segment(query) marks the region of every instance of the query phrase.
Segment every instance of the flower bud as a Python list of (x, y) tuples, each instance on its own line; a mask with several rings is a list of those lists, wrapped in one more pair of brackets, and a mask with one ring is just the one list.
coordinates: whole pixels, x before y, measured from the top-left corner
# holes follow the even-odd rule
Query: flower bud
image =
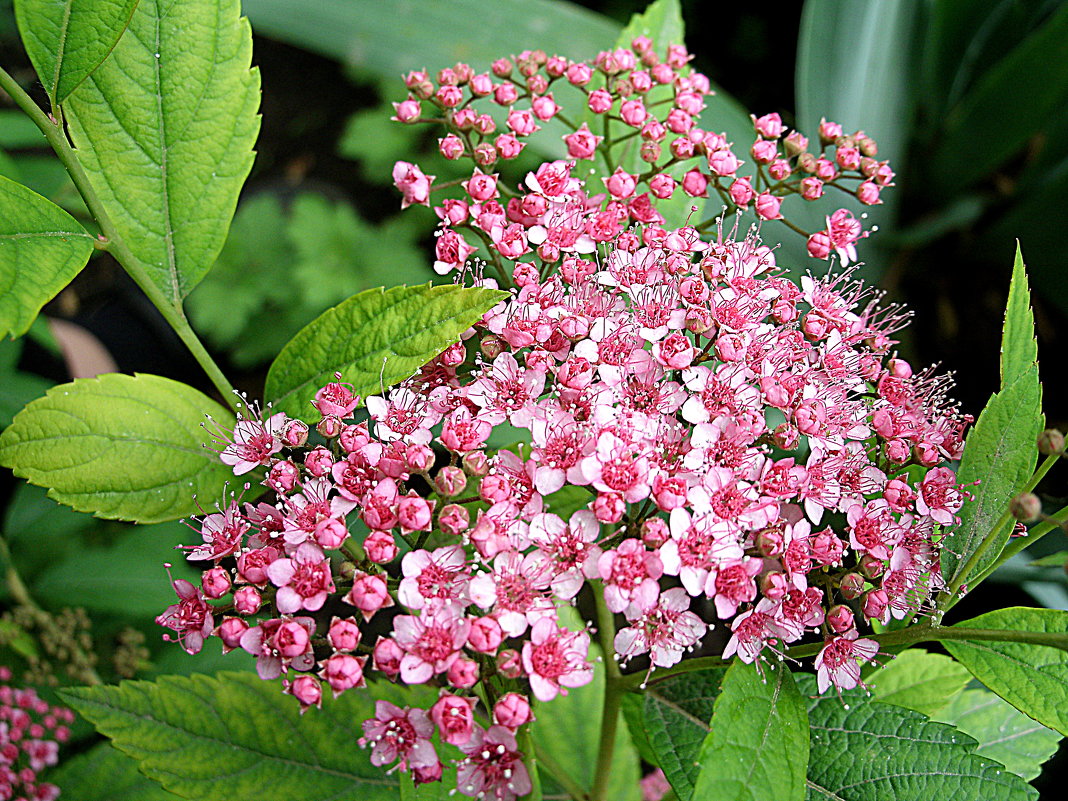
[(228, 571), (221, 567), (215, 567), (205, 571), (202, 575), (202, 589), (205, 596), (210, 599), (216, 599), (220, 598), (228, 593), (231, 587), (231, 579)]
[(876, 558), (868, 554), (864, 554), (860, 560), (860, 568), (861, 572), (866, 578), (873, 579), (882, 575), (885, 570), (885, 566), (882, 560)]
[(453, 686), (459, 689), (466, 689), (473, 686), (477, 683), (479, 676), (479, 668), (477, 663), (467, 658), (461, 657), (452, 663), (448, 669), (446, 676), (448, 682)]
[(225, 653), (240, 647), (240, 638), (249, 628), (248, 622), (240, 618), (234, 617), (226, 617), (215, 632), (222, 642), (224, 654)]
[(498, 672), (505, 677), (512, 679), (519, 678), (523, 673), (521, 658), (519, 652), (514, 649), (507, 649), (500, 652), (497, 656), (496, 663)]
[(622, 496), (616, 493), (608, 492), (600, 492), (593, 504), (593, 511), (596, 518), (600, 523), (611, 524), (618, 523), (622, 518), (625, 511), (625, 503)]
[(430, 718), (438, 728), (442, 741), (455, 746), (465, 746), (470, 740), (474, 729), (473, 710), (475, 699), (471, 698), (464, 698), (446, 693), (440, 697), (430, 710)]
[(758, 551), (764, 558), (775, 559), (782, 555), (784, 551), (784, 535), (782, 530), (777, 528), (765, 528), (758, 532), (755, 539), (755, 544)]
[(442, 532), (451, 536), (460, 536), (470, 527), (470, 515), (465, 507), (454, 504), (450, 504), (443, 507), (440, 514), (438, 524)]
[[(306, 454), (304, 464), (309, 473), (316, 477), (321, 477), (329, 473), (333, 465), (333, 458), (331, 452), (326, 448), (322, 446), (317, 446)], [(330, 419), (337, 420), (337, 418), (329, 418)], [(328, 418), (324, 418), (324, 423)]]
[(802, 154), (808, 149), (808, 142), (807, 138), (797, 131), (793, 131), (784, 139), (784, 147), (788, 157), (794, 157)]
[(797, 446), (800, 438), (800, 434), (796, 427), (788, 423), (782, 423), (774, 429), (773, 436), (773, 440), (776, 446), (783, 450), (791, 450)]
[(533, 720), (533, 716), (529, 701), (526, 697), (518, 693), (510, 692), (501, 697), (494, 706), (493, 713), (494, 722), (513, 731)]
[(378, 610), (391, 606), (394, 602), (388, 591), (387, 582), (383, 576), (363, 573), (356, 573), (353, 578), (353, 585), (351, 590), (341, 599), (346, 603), (359, 609), (363, 615), (365, 620), (369, 620)]
[(364, 656), (359, 657), (343, 653), (337, 653), (320, 663), (321, 670), (319, 675), (330, 687), (335, 697), (346, 690), (366, 686), (363, 670), (368, 658)]
[(885, 591), (881, 589), (874, 589), (865, 594), (863, 601), (862, 610), (865, 617), (870, 620), (879, 620), (885, 623), (889, 620), (889, 604), (888, 597)]
[(658, 548), (670, 539), (670, 531), (667, 523), (663, 518), (656, 517), (646, 519), (642, 524), (641, 530), (642, 534), (642, 539), (646, 546), (651, 549)]
[(507, 349), (505, 343), (498, 337), (494, 335), (485, 335), (480, 343), (480, 350), (484, 357), (490, 360), (494, 359)]
[(365, 540), (363, 545), (368, 559), (373, 562), (380, 564), (385, 564), (395, 559), (399, 551), (391, 532), (378, 530), (370, 533)]
[(294, 620), (286, 620), (279, 625), (272, 640), (272, 644), (282, 658), (289, 659), (299, 656), (306, 652), (310, 646), (310, 637), (307, 628)]
[(1046, 429), (1040, 433), (1038, 440), (1038, 447), (1040, 454), (1047, 456), (1064, 453), (1065, 447), (1065, 437), (1058, 429)]
[(763, 596), (775, 603), (785, 597), (791, 586), (785, 574), (780, 571), (775, 571), (765, 574), (760, 580), (760, 589)]
[(328, 640), (334, 651), (347, 652), (356, 650), (361, 638), (361, 633), (355, 619), (351, 617), (343, 619), (335, 616), (332, 620), (327, 635)]
[(482, 167), (487, 167), (491, 166), (497, 161), (498, 155), (496, 148), (490, 142), (483, 142), (476, 146), (474, 150), (473, 156), (475, 163)]
[(434, 463), (435, 457), (433, 452), (427, 445), (413, 445), (408, 447), (405, 453), (405, 459), (408, 470), (414, 473), (426, 473)]
[(837, 634), (842, 634), (854, 628), (855, 626), (853, 611), (848, 606), (842, 605), (836, 605), (827, 612), (826, 620), (831, 629)]
[(488, 458), (484, 451), (475, 450), (467, 453), (462, 457), (461, 462), (462, 467), (467, 474), (474, 477), (481, 477), (487, 474), (489, 467)]
[(415, 786), (441, 781), (443, 773), (443, 765), (439, 760), (433, 764), (428, 766), (412, 766), (413, 781)]
[(454, 497), (462, 493), (466, 487), (467, 483), (467, 478), (462, 468), (450, 465), (444, 467), (440, 470), (435, 478), (435, 488), (442, 495), (446, 497)]
[(380, 671), (390, 678), (396, 677), (400, 671), (400, 662), (404, 655), (404, 651), (392, 638), (380, 637), (373, 649), (372, 657), (374, 669)]
[(334, 415), (325, 415), (322, 419), (316, 426), (316, 430), (325, 438), (330, 439), (337, 437), (343, 428), (343, 424), (340, 418)]
[(247, 616), (256, 614), (259, 610), (262, 604), (262, 599), (260, 593), (255, 587), (249, 586), (242, 586), (234, 593), (234, 607), (238, 614)]
[(1010, 512), (1016, 520), (1025, 523), (1030, 523), (1038, 520), (1041, 514), (1042, 504), (1040, 499), (1034, 493), (1026, 492), (1018, 495), (1012, 498), (1009, 505)]
[(301, 712), (312, 706), (321, 707), (322, 695), (322, 690), (320, 681), (317, 677), (309, 675), (301, 675), (284, 685), (285, 691), (297, 698), (301, 705)]
[(291, 491), (296, 486), (300, 475), (298, 467), (288, 460), (283, 460), (272, 465), (265, 482), (267, 486), (281, 494), (285, 494)]
[(464, 143), (459, 137), (453, 134), (449, 134), (439, 140), (439, 151), (443, 157), (449, 160), (456, 160), (462, 157), (464, 150)]
[(288, 447), (298, 448), (303, 447), (307, 440), (309, 432), (309, 428), (307, 424), (299, 420), (292, 420), (287, 423), (282, 438), (284, 444)]
[(842, 596), (848, 600), (852, 600), (858, 598), (863, 592), (865, 581), (864, 577), (858, 573), (854, 572), (850, 572), (841, 577), (839, 589)]
[(496, 652), (504, 638), (503, 631), (495, 619), (490, 617), (483, 617), (473, 620), (468, 637), (468, 645), (476, 651), (489, 654)]

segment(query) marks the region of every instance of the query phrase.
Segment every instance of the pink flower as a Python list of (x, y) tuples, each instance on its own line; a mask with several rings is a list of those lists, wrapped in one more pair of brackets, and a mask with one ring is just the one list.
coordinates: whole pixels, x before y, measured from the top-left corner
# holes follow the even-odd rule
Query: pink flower
[(429, 206), (429, 200), (430, 186), (436, 176), (426, 176), (417, 165), (398, 160), (394, 166), (392, 175), (394, 184), (402, 193), (402, 210), (413, 204)]
[(408, 684), (419, 684), (425, 682), (435, 675), (445, 672), (460, 655), (460, 650), (466, 642), (470, 628), (470, 622), (463, 617), (461, 604), (454, 602), (445, 602), (432, 608), (424, 609), (422, 616), (397, 616), (393, 622), (394, 627), (393, 638), (405, 652), (400, 663), (401, 679)]
[(457, 746), (462, 746), (469, 742), (474, 731), (473, 714), (473, 709), (476, 703), (476, 699), (461, 697), (447, 693), (442, 695), (430, 710), (430, 717), (441, 733), (442, 741)]
[(156, 618), (156, 623), (178, 632), (177, 640), (188, 653), (195, 654), (201, 650), (205, 638), (211, 635), (214, 628), (212, 609), (199, 589), (186, 580), (178, 579), (171, 583), (179, 598), (179, 603), (170, 606)]
[(279, 436), (287, 422), (285, 414), (280, 412), (263, 421), (251, 419), (240, 420), (236, 423), (233, 435), (233, 441), (224, 448), (220, 455), (220, 460), (225, 464), (232, 466), (235, 475), (243, 475), (257, 467), (269, 465), (272, 457), (281, 450), (282, 446)]
[(460, 749), (466, 756), (458, 763), (457, 788), (462, 795), (476, 798), (492, 798), (496, 801), (513, 801), (531, 792), (532, 785), (514, 736), (509, 730), (501, 726), (493, 726), (486, 730), (476, 727), (469, 742)]
[(426, 712), (420, 709), (400, 708), (386, 701), (380, 700), (376, 702), (374, 718), (363, 722), (364, 737), (359, 740), (360, 747), (372, 746), (371, 763), (380, 766), (396, 762), (399, 769), (406, 772), (410, 769), (428, 768), (440, 762), (430, 739), (435, 729)]
[(401, 564), (403, 575), (398, 592), (398, 599), (410, 609), (422, 609), (432, 600), (466, 602), (466, 587), (470, 580), (465, 553), (460, 545), (444, 546), (431, 552), (422, 549), (410, 552), (404, 556)]
[(292, 557), (274, 560), (267, 568), (266, 572), (272, 583), (279, 588), (275, 601), (277, 610), (284, 614), (290, 614), (303, 609), (315, 611), (321, 608), (329, 594), (335, 590), (329, 561), (319, 546), (305, 542), (298, 547)]
[(628, 618), (633, 625), (620, 630), (615, 637), (614, 648), (623, 660), (628, 660), (638, 655), (649, 652), (654, 666), (669, 667), (680, 661), (685, 650), (697, 643), (706, 632), (708, 627), (697, 615), (689, 611), (690, 597), (684, 589), (675, 587), (662, 593), (651, 603), (647, 603), (643, 606), (635, 605), (628, 609)]
[(858, 639), (858, 634), (854, 629), (841, 636), (829, 638), (815, 660), (818, 690), (821, 694), (832, 684), (839, 690), (847, 690), (857, 686), (860, 682), (861, 670), (859, 662), (867, 662), (872, 660), (878, 651), (878, 642), (868, 639)]
[(575, 688), (589, 683), (593, 678), (593, 668), (586, 662), (590, 636), (585, 632), (573, 633), (565, 629), (560, 629), (553, 619), (546, 617), (537, 621), (532, 628), (529, 640), (524, 643), (522, 654), (523, 665), (535, 696), (539, 701), (548, 702), (559, 694), (566, 694), (566, 688)]

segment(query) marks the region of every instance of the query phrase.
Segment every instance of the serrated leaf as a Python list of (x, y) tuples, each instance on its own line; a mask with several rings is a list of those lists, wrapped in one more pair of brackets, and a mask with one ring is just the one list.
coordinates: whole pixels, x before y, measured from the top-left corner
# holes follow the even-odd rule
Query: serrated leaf
[(1038, 353), (1027, 275), (1019, 242), (1017, 246), (1005, 315), (1000, 362), (1001, 388), (1005, 388), (1024, 375), (1032, 365), (1037, 365)]
[(961, 693), (972, 677), (967, 669), (947, 656), (930, 653), (920, 648), (911, 648), (899, 654), (890, 662), (871, 675), (868, 681), (879, 701), (907, 708), (932, 717)]
[(14, 6), (20, 34), (28, 55), (53, 105), (61, 104), (80, 83), (94, 71), (113, 49), (129, 22), (139, 0), (20, 0), (15, 0)]
[(426, 285), (367, 290), (328, 310), (300, 331), (284, 348), (272, 364), (267, 375), (265, 393), (276, 409), (293, 416), (305, 417), (310, 411), (308, 404), (320, 387), (333, 380), (336, 371), (362, 396), (374, 394), (413, 375), (420, 367), (457, 340), (462, 333), (505, 296), (503, 292), (489, 289)]
[(49, 488), (49, 496), (59, 502), (101, 517), (148, 523), (170, 520), (198, 512), (195, 498), (215, 500), (232, 473), (209, 447), (213, 441), (203, 424), (208, 414), (223, 428), (235, 425), (232, 414), (197, 390), (179, 382), (152, 375), (106, 374), (53, 387), (45, 396), (30, 403), (0, 436), (0, 464), (36, 485)]
[(124, 752), (139, 762), (141, 772), (177, 795), (196, 801), (217, 801), (221, 787), (230, 801), (260, 801), (267, 797), (298, 801), (395, 801), (398, 794), (397, 778), (370, 764), (370, 752), (357, 746), (363, 720), (373, 716), (374, 690), (348, 692), (336, 699), (324, 699), (323, 709), (299, 716), (296, 700), (283, 694), (277, 683), (263, 681), (253, 674), (223, 673), (216, 676), (162, 677), (155, 682), (127, 681), (117, 685), (65, 690), (61, 695)]
[(679, 0), (657, 0), (648, 6), (644, 12), (633, 14), (628, 24), (616, 39), (615, 47), (629, 49), (633, 39), (639, 36), (648, 36), (659, 49), (664, 49), (670, 44), (682, 44), (684, 40), (684, 26)]
[(969, 689), (955, 697), (934, 719), (953, 725), (979, 742), (976, 753), (998, 761), (1010, 771), (1029, 781), (1037, 777), (1041, 771), (1041, 767), (1057, 750), (1061, 737), (1058, 733), (1029, 718), (987, 689)]
[(87, 752), (63, 759), (55, 769), (48, 772), (43, 778), (61, 788), (63, 801), (176, 801), (179, 797), (167, 791), (159, 784), (139, 772), (137, 762), (105, 742), (95, 746)]
[(177, 306), (208, 271), (223, 245), (239, 192), (253, 163), (253, 147), (259, 128), (259, 72), (251, 67), (251, 33), (247, 20), (240, 16), (240, 0), (140, 0), (127, 29), (106, 61), (71, 94), (67, 103), (69, 132), (90, 180), (123, 240), (167, 299)]
[(26, 332), (42, 307), (72, 280), (85, 265), (93, 249), (93, 239), (77, 221), (53, 203), (22, 185), (0, 175), (0, 336), (20, 336)]
[[(604, 661), (594, 663), (594, 677), (591, 683), (568, 691), (568, 695), (556, 697), (553, 701), (536, 706), (532, 735), (539, 752), (544, 752), (565, 772), (582, 787), (588, 789), (592, 785), (597, 761), (605, 682)], [(640, 775), (638, 754), (621, 720), (617, 730), (611, 770), (607, 790), (607, 797), (619, 801), (635, 801), (641, 797), (639, 786)], [(580, 631), (585, 625), (574, 608), (566, 607), (559, 610), (560, 624), (572, 631)], [(541, 778), (547, 794), (555, 785), (549, 773), (542, 769)], [(595, 643), (590, 646), (591, 660), (601, 652)]]
[[(957, 475), (959, 483), (967, 487), (974, 498), (965, 502), (958, 514), (961, 523), (944, 538), (941, 551), (942, 574), (947, 584), (964, 583), (972, 576), (977, 575), (998, 557), (1012, 530), (1013, 520), (1007, 520), (995, 531), (995, 525), (1002, 517), (1009, 501), (1031, 478), (1037, 462), (1037, 438), (1043, 426), (1042, 397), (1037, 365), (1032, 365), (1004, 389), (992, 396), (968, 436)], [(995, 540), (971, 569), (970, 576), (961, 576), (960, 572), (987, 536)]]
[[(1003, 769), (1000, 764), (976, 754), (976, 741), (948, 725), (931, 721), (921, 713), (872, 700), (863, 689), (857, 689), (810, 699), (808, 705), (811, 739), (807, 798), (811, 801), (884, 801), (888, 799), (952, 799), (956, 801), (1023, 801), (1037, 798), (1037, 792), (1017, 776)], [(815, 677), (805, 676), (797, 678), (802, 695), (814, 695), (816, 688)]]
[[(982, 683), (1029, 717), (1068, 736), (1068, 652), (1054, 647), (1011, 642), (947, 640), (942, 644)], [(962, 628), (976, 628), (1068, 634), (1068, 611), (1015, 607), (995, 611), (958, 624)]]
[(643, 709), (646, 736), (656, 757), (656, 763), (664, 772), (679, 799), (686, 801), (693, 795), (694, 784), (699, 774), (698, 755), (708, 733), (715, 702), (725, 670), (717, 669), (689, 673), (652, 684), (645, 693)]
[(759, 672), (757, 666), (738, 661), (725, 674), (715, 705), (710, 731), (701, 749), (699, 760), (701, 766), (693, 793), (695, 799), (716, 799), (720, 801), (755, 801), (762, 798), (771, 801), (800, 801), (805, 795), (805, 779), (809, 753), (809, 723), (804, 703), (789, 669), (783, 664), (769, 664)]

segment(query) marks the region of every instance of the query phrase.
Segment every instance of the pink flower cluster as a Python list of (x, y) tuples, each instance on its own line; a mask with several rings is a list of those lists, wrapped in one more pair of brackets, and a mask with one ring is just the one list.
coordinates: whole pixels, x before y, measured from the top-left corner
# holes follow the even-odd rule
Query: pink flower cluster
[[(516, 735), (532, 718), (530, 698), (545, 702), (592, 681), (589, 633), (563, 624), (562, 608), (592, 596), (604, 610), (598, 625), (615, 627), (613, 659), (667, 669), (684, 658), (718, 621), (731, 634), (722, 655), (752, 662), (815, 633), (825, 644), (816, 661), (820, 687), (854, 687), (876, 644), (859, 636), (864, 622), (911, 616), (941, 587), (937, 546), (965, 498), (944, 461), (960, 457), (966, 423), (946, 401), (947, 381), (897, 358), (892, 337), (908, 318), (843, 272), (791, 282), (755, 233), (704, 241), (696, 227), (667, 228), (647, 196), (664, 170), (636, 176), (617, 171), (603, 180), (610, 199), (588, 197), (570, 162), (551, 162), (525, 176), (525, 190), (500, 207), (498, 177), (477, 171), (464, 186), (469, 200), (444, 201), (436, 267), (489, 287), (497, 284), (464, 264), (473, 251), (454, 229), (466, 227), (485, 238), (512, 294), (410, 379), (362, 403), (340, 375), (315, 395), (316, 425), (278, 415), (240, 420), (220, 451), (237, 476), (255, 471), (270, 494), (258, 503), (231, 500), (195, 524), (203, 542), (188, 548), (188, 559), (206, 565), (199, 585), (175, 580), (178, 601), (157, 618), (193, 654), (211, 637), (255, 655), (262, 678), (278, 678), (304, 709), (377, 678), (439, 687), (439, 698), (428, 711), (379, 701), (360, 738), (375, 764), (410, 771), (419, 783), (440, 780), (443, 753), (453, 747), (460, 794), (511, 801), (531, 788)], [(547, 87), (561, 77), (584, 89), (597, 114), (621, 104), (640, 131), (660, 125), (719, 165), (710, 181), (736, 177), (718, 140), (691, 124), (708, 84), (684, 72), (685, 50), (671, 47), (663, 64), (638, 40), (633, 50), (601, 54), (592, 66), (522, 54), (519, 84), (506, 79), (517, 66), (498, 62), (491, 79), (458, 67), (439, 77), (439, 88), (418, 74), (408, 79), (415, 95), (442, 108), (464, 153), (486, 144), (491, 123), (458, 124), (466, 90), (510, 107), (517, 140), (556, 108)], [(762, 159), (782, 144), (788, 173), (804, 169), (800, 140), (771, 115), (754, 120)], [(645, 80), (675, 87), (675, 103), (663, 123), (624, 105), (640, 98)], [(398, 165), (406, 203), (428, 203), (430, 181), (414, 165)], [(832, 247), (848, 250), (862, 234), (842, 212), (828, 221)], [(417, 99), (398, 104), (398, 119), (420, 119)], [(820, 142), (850, 149), (828, 122)], [(521, 94), (533, 103), (525, 117), (514, 107)], [(595, 73), (606, 88), (588, 89)]]
[[(411, 72), (405, 80), (411, 96), (396, 105), (396, 121), (443, 123), (448, 133), (440, 141), (440, 153), (449, 160), (468, 158), (476, 164), (470, 178), (462, 183), (463, 194), (434, 207), (443, 224), (436, 247), (435, 269), (440, 275), (462, 267), (479, 239), (500, 256), (513, 262), (535, 251), (541, 262), (555, 264), (568, 255), (592, 253), (598, 244), (614, 240), (631, 222), (654, 227), (666, 222), (655, 206), (679, 192), (696, 199), (715, 193), (731, 212), (752, 208), (760, 220), (782, 219), (781, 204), (787, 194), (817, 201), (828, 186), (846, 191), (866, 205), (879, 203), (882, 189), (891, 185), (894, 175), (887, 163), (876, 160), (877, 144), (861, 130), (847, 136), (836, 122), (821, 121), (818, 148), (809, 149), (809, 140), (798, 131), (788, 131), (777, 113), (752, 118), (756, 136), (747, 153), (752, 167), (743, 175), (744, 164), (724, 135), (697, 127), (710, 88), (708, 78), (687, 68), (690, 57), (683, 46), (671, 45), (662, 61), (647, 38), (639, 37), (630, 49), (601, 52), (592, 63), (577, 62), (531, 50), (494, 63), (491, 72), (479, 74), (463, 62), (438, 73), (436, 84), (423, 72)], [(561, 121), (571, 132), (563, 136), (570, 160), (546, 164), (515, 193), (491, 170), (498, 160), (513, 160), (525, 146), (524, 140), (549, 120)], [(588, 194), (573, 174), (576, 164), (603, 156), (616, 165), (613, 141), (593, 132), (586, 121), (575, 128), (554, 98), (553, 86), (563, 87), (560, 100), (578, 96), (600, 131), (616, 127), (615, 141), (636, 138), (642, 169), (630, 171), (619, 165)], [(807, 249), (814, 258), (826, 259), (834, 252), (847, 263), (856, 259), (855, 242), (864, 235), (860, 222), (844, 209), (828, 217), (827, 229), (810, 234)], [(429, 205), (434, 178), (409, 161), (396, 163), (392, 179), (403, 195), (402, 208), (414, 204)], [(485, 103), (507, 108), (506, 132), (499, 133), (493, 116), (476, 110)], [(434, 110), (426, 117), (424, 105)]]
[(60, 788), (53, 784), (38, 781), (38, 774), (47, 767), (57, 764), (59, 746), (69, 738), (69, 725), (75, 719), (70, 709), (52, 706), (40, 698), (32, 688), (17, 688), (9, 685), (12, 675), (9, 667), (0, 667), (0, 702), (0, 801), (16, 798), (32, 801), (53, 801), (60, 796)]

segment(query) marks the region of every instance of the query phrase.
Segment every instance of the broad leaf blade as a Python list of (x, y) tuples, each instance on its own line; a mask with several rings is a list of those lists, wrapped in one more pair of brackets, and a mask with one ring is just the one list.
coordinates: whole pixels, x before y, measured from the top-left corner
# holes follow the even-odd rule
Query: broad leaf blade
[(971, 679), (970, 671), (949, 657), (928, 652), (918, 648), (913, 648), (900, 653), (890, 662), (874, 673), (868, 681), (875, 691), (876, 698), (881, 701), (910, 709), (932, 717), (949, 704), (960, 694)]
[[(944, 645), (979, 681), (1031, 718), (1068, 736), (1068, 651), (1046, 646), (1010, 642), (946, 641)], [(1068, 634), (1068, 612), (1057, 610), (1022, 608), (1017, 607), (995, 611), (958, 624), (962, 627)]]
[(0, 177), (0, 337), (7, 335), (20, 336), (26, 332), (42, 307), (72, 280), (86, 263), (93, 250), (93, 239), (76, 220), (56, 205), (27, 188), (7, 178)]
[(138, 761), (142, 772), (172, 792), (193, 801), (217, 801), (222, 786), (229, 801), (260, 801), (267, 797), (299, 801), (395, 801), (399, 791), (395, 777), (370, 764), (370, 753), (357, 746), (363, 720), (373, 716), (373, 694), (357, 691), (324, 702), (324, 709), (300, 716), (295, 700), (282, 694), (279, 685), (249, 674), (223, 673), (216, 676), (162, 677), (156, 682), (128, 681), (116, 686), (71, 689), (62, 693), (69, 703), (112, 740), (115, 746)]
[(178, 305), (210, 268), (223, 244), (240, 190), (253, 163), (253, 147), (259, 128), (259, 72), (251, 67), (251, 30), (240, 14), (240, 0), (140, 0), (129, 26), (109, 58), (72, 93), (67, 104), (70, 135), (93, 185), (120, 235), (154, 282), (173, 304)]
[(725, 670), (717, 669), (685, 674), (652, 684), (644, 694), (643, 715), (646, 735), (656, 760), (681, 801), (687, 801), (692, 795), (699, 772), (698, 756), (708, 733), (716, 699)]
[(461, 334), (505, 296), (501, 291), (487, 289), (426, 285), (367, 290), (326, 311), (303, 329), (283, 348), (268, 372), (265, 394), (275, 408), (295, 417), (304, 417), (311, 411), (308, 404), (320, 387), (331, 381), (336, 371), (362, 396), (374, 394), (413, 375), (419, 368), (459, 338)]
[(1029, 781), (1037, 777), (1041, 771), (1041, 765), (1055, 753), (1061, 738), (1059, 734), (1026, 716), (993, 693), (984, 689), (969, 689), (957, 696), (936, 716), (937, 720), (950, 724), (977, 740), (979, 745), (975, 753), (999, 761), (1010, 771)]
[(25, 48), (49, 97), (55, 105), (63, 103), (73, 90), (103, 62), (119, 40), (130, 20), (139, 0), (15, 0), (15, 11), (19, 29)]
[[(1032, 476), (1037, 460), (1037, 438), (1043, 426), (1042, 397), (1037, 365), (1031, 365), (1011, 384), (991, 398), (968, 437), (958, 472), (958, 480), (975, 498), (966, 502), (959, 513), (960, 524), (944, 538), (941, 551), (942, 574), (949, 586), (978, 574), (998, 557), (1012, 529), (1013, 520), (1006, 521), (995, 531), (995, 525), (1005, 512), (1008, 502)], [(986, 537), (994, 537), (994, 543), (976, 563), (967, 577), (959, 574)]]
[(805, 779), (809, 753), (809, 725), (805, 705), (789, 670), (784, 664), (768, 663), (762, 676), (756, 666), (737, 662), (726, 672), (715, 706), (710, 732), (702, 748), (700, 758), (701, 769), (695, 784), (694, 799), (714, 798), (720, 801), (801, 801), (805, 794)]
[[(912, 799), (953, 799), (957, 801), (1024, 801), (1038, 798), (1036, 790), (994, 761), (975, 754), (976, 742), (953, 727), (931, 721), (920, 713), (872, 700), (862, 689), (816, 697), (808, 702), (811, 739), (807, 798), (811, 801), (884, 801), (889, 798)], [(813, 676), (800, 677), (798, 683), (803, 695), (812, 695), (817, 688)]]
[(46, 780), (61, 787), (63, 801), (178, 801), (179, 797), (167, 791), (158, 783), (138, 772), (138, 763), (106, 742), (95, 746), (88, 751), (69, 758), (64, 758), (60, 764), (46, 775)]
[(1017, 246), (1005, 316), (1000, 362), (1001, 388), (1005, 388), (1024, 375), (1028, 369), (1037, 364), (1038, 355), (1027, 275), (1019, 242)]
[(219, 427), (234, 426), (233, 415), (203, 394), (184, 384), (156, 376), (107, 374), (53, 387), (45, 396), (30, 403), (0, 437), (0, 463), (34, 484), (48, 488), (53, 500), (99, 516), (148, 523), (175, 519), (198, 512), (196, 497), (204, 504), (218, 497), (231, 472), (210, 448), (213, 440), (203, 424), (209, 414)]

